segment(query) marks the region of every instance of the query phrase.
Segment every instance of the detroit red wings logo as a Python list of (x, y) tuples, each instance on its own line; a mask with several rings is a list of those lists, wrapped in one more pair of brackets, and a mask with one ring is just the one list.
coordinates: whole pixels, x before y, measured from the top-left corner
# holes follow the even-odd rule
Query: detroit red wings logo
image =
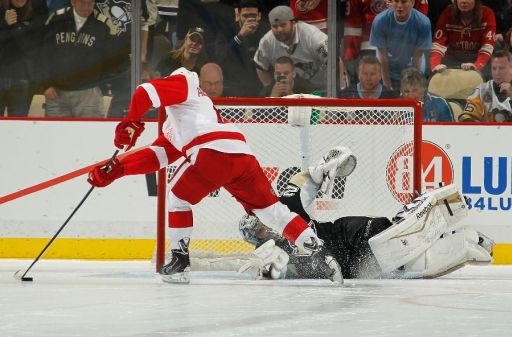
[(387, 0), (372, 0), (369, 6), (372, 13), (376, 15), (380, 13), (391, 6), (391, 1)]

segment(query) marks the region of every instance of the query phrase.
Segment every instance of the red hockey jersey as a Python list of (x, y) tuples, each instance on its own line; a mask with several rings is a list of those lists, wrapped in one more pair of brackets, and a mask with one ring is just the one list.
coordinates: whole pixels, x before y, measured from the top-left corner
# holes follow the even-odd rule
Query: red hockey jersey
[(200, 148), (208, 148), (227, 153), (240, 153), (253, 154), (247, 144), (243, 135), (234, 124), (223, 122), (221, 117), (211, 100), (199, 86), (199, 82), (197, 74), (184, 68), (179, 68), (166, 78), (153, 79), (138, 86), (131, 101), (127, 120), (140, 120), (152, 105), (154, 108), (165, 107), (167, 118), (162, 129), (164, 137), (179, 151), (186, 157), (195, 155)]
[(463, 63), (474, 63), (477, 69), (480, 70), (487, 64), (493, 51), (496, 27), (496, 23), (495, 16), (492, 10), (486, 6), (482, 6), (482, 19), (480, 23), (475, 25), (466, 25), (461, 22), (453, 22), (451, 14), (451, 5), (442, 12), (438, 22), (434, 34), (433, 46), (430, 59), (430, 63), (432, 69), (441, 63), (442, 59), (445, 55), (450, 57)]
[(358, 58), (362, 41), (364, 16), (363, 15), (363, 4), (362, 0), (347, 0), (345, 9), (344, 32), (343, 46), (344, 50), (343, 60), (352, 60)]
[(327, 34), (327, 20), (328, 10), (327, 12), (328, 4), (328, 0), (320, 0), (318, 4), (315, 8), (311, 9), (307, 8), (308, 0), (290, 0), (290, 6), (293, 11), (295, 18), (299, 20), (315, 26)]

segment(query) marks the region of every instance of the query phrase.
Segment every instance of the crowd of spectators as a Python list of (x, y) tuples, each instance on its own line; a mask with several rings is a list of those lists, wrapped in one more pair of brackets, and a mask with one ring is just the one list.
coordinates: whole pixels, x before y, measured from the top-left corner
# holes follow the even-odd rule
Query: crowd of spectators
[[(346, 0), (345, 6), (344, 34), (337, 52), (340, 63), (340, 98), (415, 98), (424, 105), (424, 121), (512, 121), (512, 114), (510, 105), (512, 73), (510, 56), (512, 52), (512, 0)], [(325, 95), (327, 86), (328, 35), (327, 18), (328, 0), (141, 0), (141, 61), (143, 65), (143, 79), (165, 76), (181, 66), (195, 71), (200, 75), (202, 89), (211, 96), (262, 97), (281, 97), (299, 93)], [(45, 116), (70, 117), (125, 117), (130, 95), (132, 15), (131, 1), (107, 0), (0, 0), (0, 116), (28, 116), (33, 95), (45, 95)], [(446, 68), (482, 73), (482, 82), (467, 99), (460, 113), (454, 113), (449, 102), (427, 91), (432, 76), (444, 76)], [(103, 111), (104, 96), (111, 97), (108, 111)]]

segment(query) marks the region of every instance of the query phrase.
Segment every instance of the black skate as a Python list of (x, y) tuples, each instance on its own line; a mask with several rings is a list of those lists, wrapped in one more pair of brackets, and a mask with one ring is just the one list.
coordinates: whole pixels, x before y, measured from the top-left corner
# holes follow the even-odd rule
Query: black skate
[(171, 261), (167, 264), (161, 267), (159, 272), (162, 276), (162, 280), (167, 283), (188, 284), (190, 281), (189, 277), (190, 267), (190, 261), (188, 247), (189, 239), (187, 238), (179, 241), (179, 249), (171, 249), (172, 256)]

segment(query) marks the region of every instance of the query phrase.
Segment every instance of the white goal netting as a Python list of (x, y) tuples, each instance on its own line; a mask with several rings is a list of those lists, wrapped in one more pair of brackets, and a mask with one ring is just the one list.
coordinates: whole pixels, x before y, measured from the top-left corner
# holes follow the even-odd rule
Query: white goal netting
[[(276, 192), (280, 194), (291, 176), (310, 165), (314, 165), (328, 150), (335, 146), (341, 145), (349, 147), (357, 157), (357, 167), (350, 177), (336, 179), (330, 195), (319, 195), (310, 211), (317, 220), (332, 219), (347, 215), (393, 216), (402, 203), (407, 203), (414, 189), (414, 169), (419, 157), (414, 145), (418, 135), (419, 114), (415, 103), (408, 100), (346, 100), (324, 99), (253, 99), (246, 102), (239, 100), (224, 100), (216, 105), (225, 120), (237, 124), (245, 136)], [(243, 241), (238, 230), (238, 222), (245, 211), (224, 189), (212, 193), (193, 208), (194, 216), (194, 229), (190, 248), (193, 256), (213, 256), (238, 255), (253, 250), (252, 246)], [(289, 113), (298, 111), (310, 113), (309, 123), (300, 127), (289, 125)], [(172, 175), (177, 165), (168, 167), (168, 178)]]

